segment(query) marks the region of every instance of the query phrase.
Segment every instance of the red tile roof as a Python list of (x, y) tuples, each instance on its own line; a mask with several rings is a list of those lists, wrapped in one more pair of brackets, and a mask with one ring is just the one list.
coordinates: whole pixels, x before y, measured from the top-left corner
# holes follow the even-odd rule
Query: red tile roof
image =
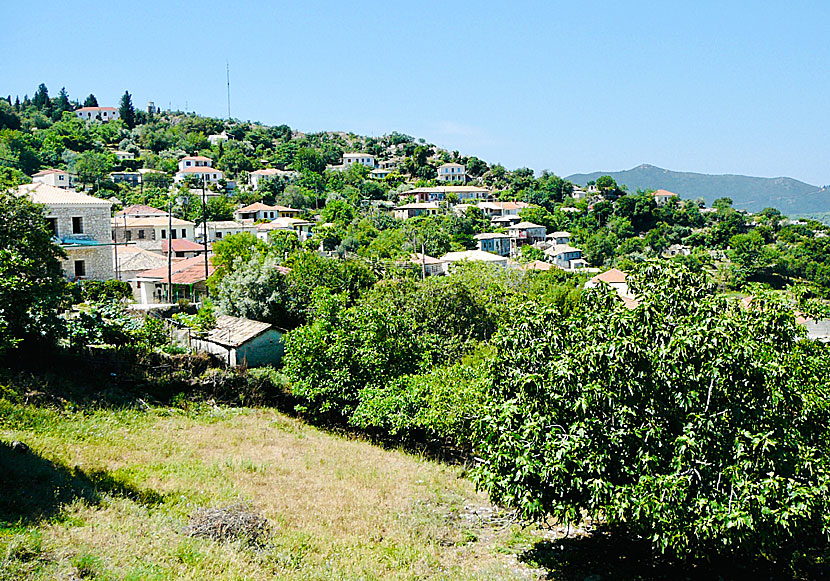
[(679, 195), (677, 194), (666, 190), (660, 189), (652, 193), (653, 196), (663, 196), (676, 197)]
[(627, 278), (627, 274), (619, 269), (613, 268), (605, 272), (592, 278), (591, 282), (604, 282), (609, 284), (620, 283), (625, 283)]
[(182, 158), (178, 161), (190, 160), (197, 161), (213, 161), (212, 159), (204, 156), (186, 156)]
[(139, 204), (126, 207), (114, 215), (126, 215), (128, 216), (137, 214), (140, 215), (159, 215), (166, 216), (167, 212), (166, 211), (151, 207), (147, 205)]
[(215, 168), (207, 166), (191, 166), (179, 170), (179, 173), (213, 173), (224, 174), (224, 172)]
[(76, 110), (77, 111), (85, 112), (102, 111), (106, 110), (107, 111), (114, 111), (118, 110), (114, 107), (83, 107)]
[[(172, 263), (172, 284), (193, 284), (206, 281), (205, 275), (204, 256), (199, 256), (192, 258)], [(141, 272), (137, 274), (137, 278), (148, 278), (159, 279), (158, 282), (167, 283), (167, 266)], [(208, 276), (212, 275), (215, 269), (209, 258)]]
[[(201, 252), (205, 249), (202, 245), (186, 239), (172, 239), (172, 247), (174, 252), (190, 252), (194, 251)], [(170, 241), (164, 239), (161, 250), (166, 253), (169, 245)]]

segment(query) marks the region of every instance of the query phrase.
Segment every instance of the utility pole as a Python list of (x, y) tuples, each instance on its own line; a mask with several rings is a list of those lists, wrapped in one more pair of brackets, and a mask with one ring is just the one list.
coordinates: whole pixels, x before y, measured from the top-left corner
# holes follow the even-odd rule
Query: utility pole
[(172, 246), (171, 242), (172, 230), (172, 213), (173, 199), (171, 195), (168, 206), (168, 229), (167, 233), (168, 253), (168, 287), (167, 292), (168, 304), (172, 304)]
[(422, 246), (421, 244), (422, 254), (421, 252), (422, 260), (422, 280), (425, 280), (426, 275), (425, 260), (426, 255), (425, 254), (425, 245), (422, 239)]
[[(120, 280), (120, 272), (118, 256), (118, 252), (117, 229), (118, 226), (116, 217), (115, 226), (113, 230), (114, 255), (116, 280)], [(125, 238), (126, 236), (126, 227), (125, 229)]]
[(203, 241), (204, 263), (205, 271), (206, 293), (207, 291), (207, 280), (209, 276), (208, 253), (207, 221), (206, 205), (205, 178), (203, 175), (202, 192), (202, 207), (203, 229)]

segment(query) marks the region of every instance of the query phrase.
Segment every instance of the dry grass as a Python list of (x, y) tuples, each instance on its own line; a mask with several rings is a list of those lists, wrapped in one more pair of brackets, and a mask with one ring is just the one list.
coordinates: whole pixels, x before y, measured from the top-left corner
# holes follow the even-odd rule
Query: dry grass
[[(506, 524), (457, 468), (439, 464), (401, 452), (383, 450), (365, 442), (329, 435), (272, 410), (207, 408), (191, 413), (163, 410), (58, 414), (39, 410), (31, 421), (18, 421), (25, 429), (0, 428), (0, 440), (26, 442), (31, 453), (51, 465), (79, 468), (71, 475), (97, 490), (65, 503), (50, 517), (21, 518), (21, 524), (0, 529), (0, 578), (205, 579), (454, 579), (533, 578), (537, 573), (518, 564), (514, 552), (530, 547), (538, 535)], [(190, 517), (201, 509), (226, 506), (244, 502), (269, 522), (268, 532), (253, 546), (244, 539), (221, 542), (185, 534)]]

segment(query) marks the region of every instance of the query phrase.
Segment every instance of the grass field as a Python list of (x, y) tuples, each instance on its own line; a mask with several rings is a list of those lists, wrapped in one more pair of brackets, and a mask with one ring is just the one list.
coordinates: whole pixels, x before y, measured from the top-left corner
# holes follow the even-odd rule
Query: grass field
[[(164, 408), (92, 411), (57, 410), (0, 401), (0, 579), (426, 579), (489, 579), (536, 578), (543, 573), (520, 564), (517, 554), (541, 539), (541, 532), (509, 523), (463, 475), (463, 469), (324, 432), (268, 409), (224, 408), (203, 404), (187, 411)], [(200, 508), (226, 506), (242, 502), (270, 521), (270, 533), (256, 545), (241, 539), (220, 541), (185, 534), (190, 516)], [(27, 444), (28, 452), (11, 448), (13, 440)]]

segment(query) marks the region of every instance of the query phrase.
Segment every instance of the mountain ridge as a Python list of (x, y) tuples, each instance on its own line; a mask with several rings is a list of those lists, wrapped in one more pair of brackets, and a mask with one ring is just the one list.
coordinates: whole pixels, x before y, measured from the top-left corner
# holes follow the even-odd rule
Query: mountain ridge
[(613, 172), (575, 173), (565, 178), (580, 186), (603, 175), (610, 175), (619, 185), (626, 185), (631, 192), (641, 189), (664, 189), (672, 191), (688, 199), (703, 198), (709, 206), (716, 198), (727, 197), (732, 198), (735, 208), (756, 212), (768, 207), (774, 207), (788, 215), (795, 215), (811, 213), (830, 212), (830, 190), (784, 176), (769, 178), (732, 174), (709, 174), (673, 171), (648, 164), (641, 164), (631, 169)]

